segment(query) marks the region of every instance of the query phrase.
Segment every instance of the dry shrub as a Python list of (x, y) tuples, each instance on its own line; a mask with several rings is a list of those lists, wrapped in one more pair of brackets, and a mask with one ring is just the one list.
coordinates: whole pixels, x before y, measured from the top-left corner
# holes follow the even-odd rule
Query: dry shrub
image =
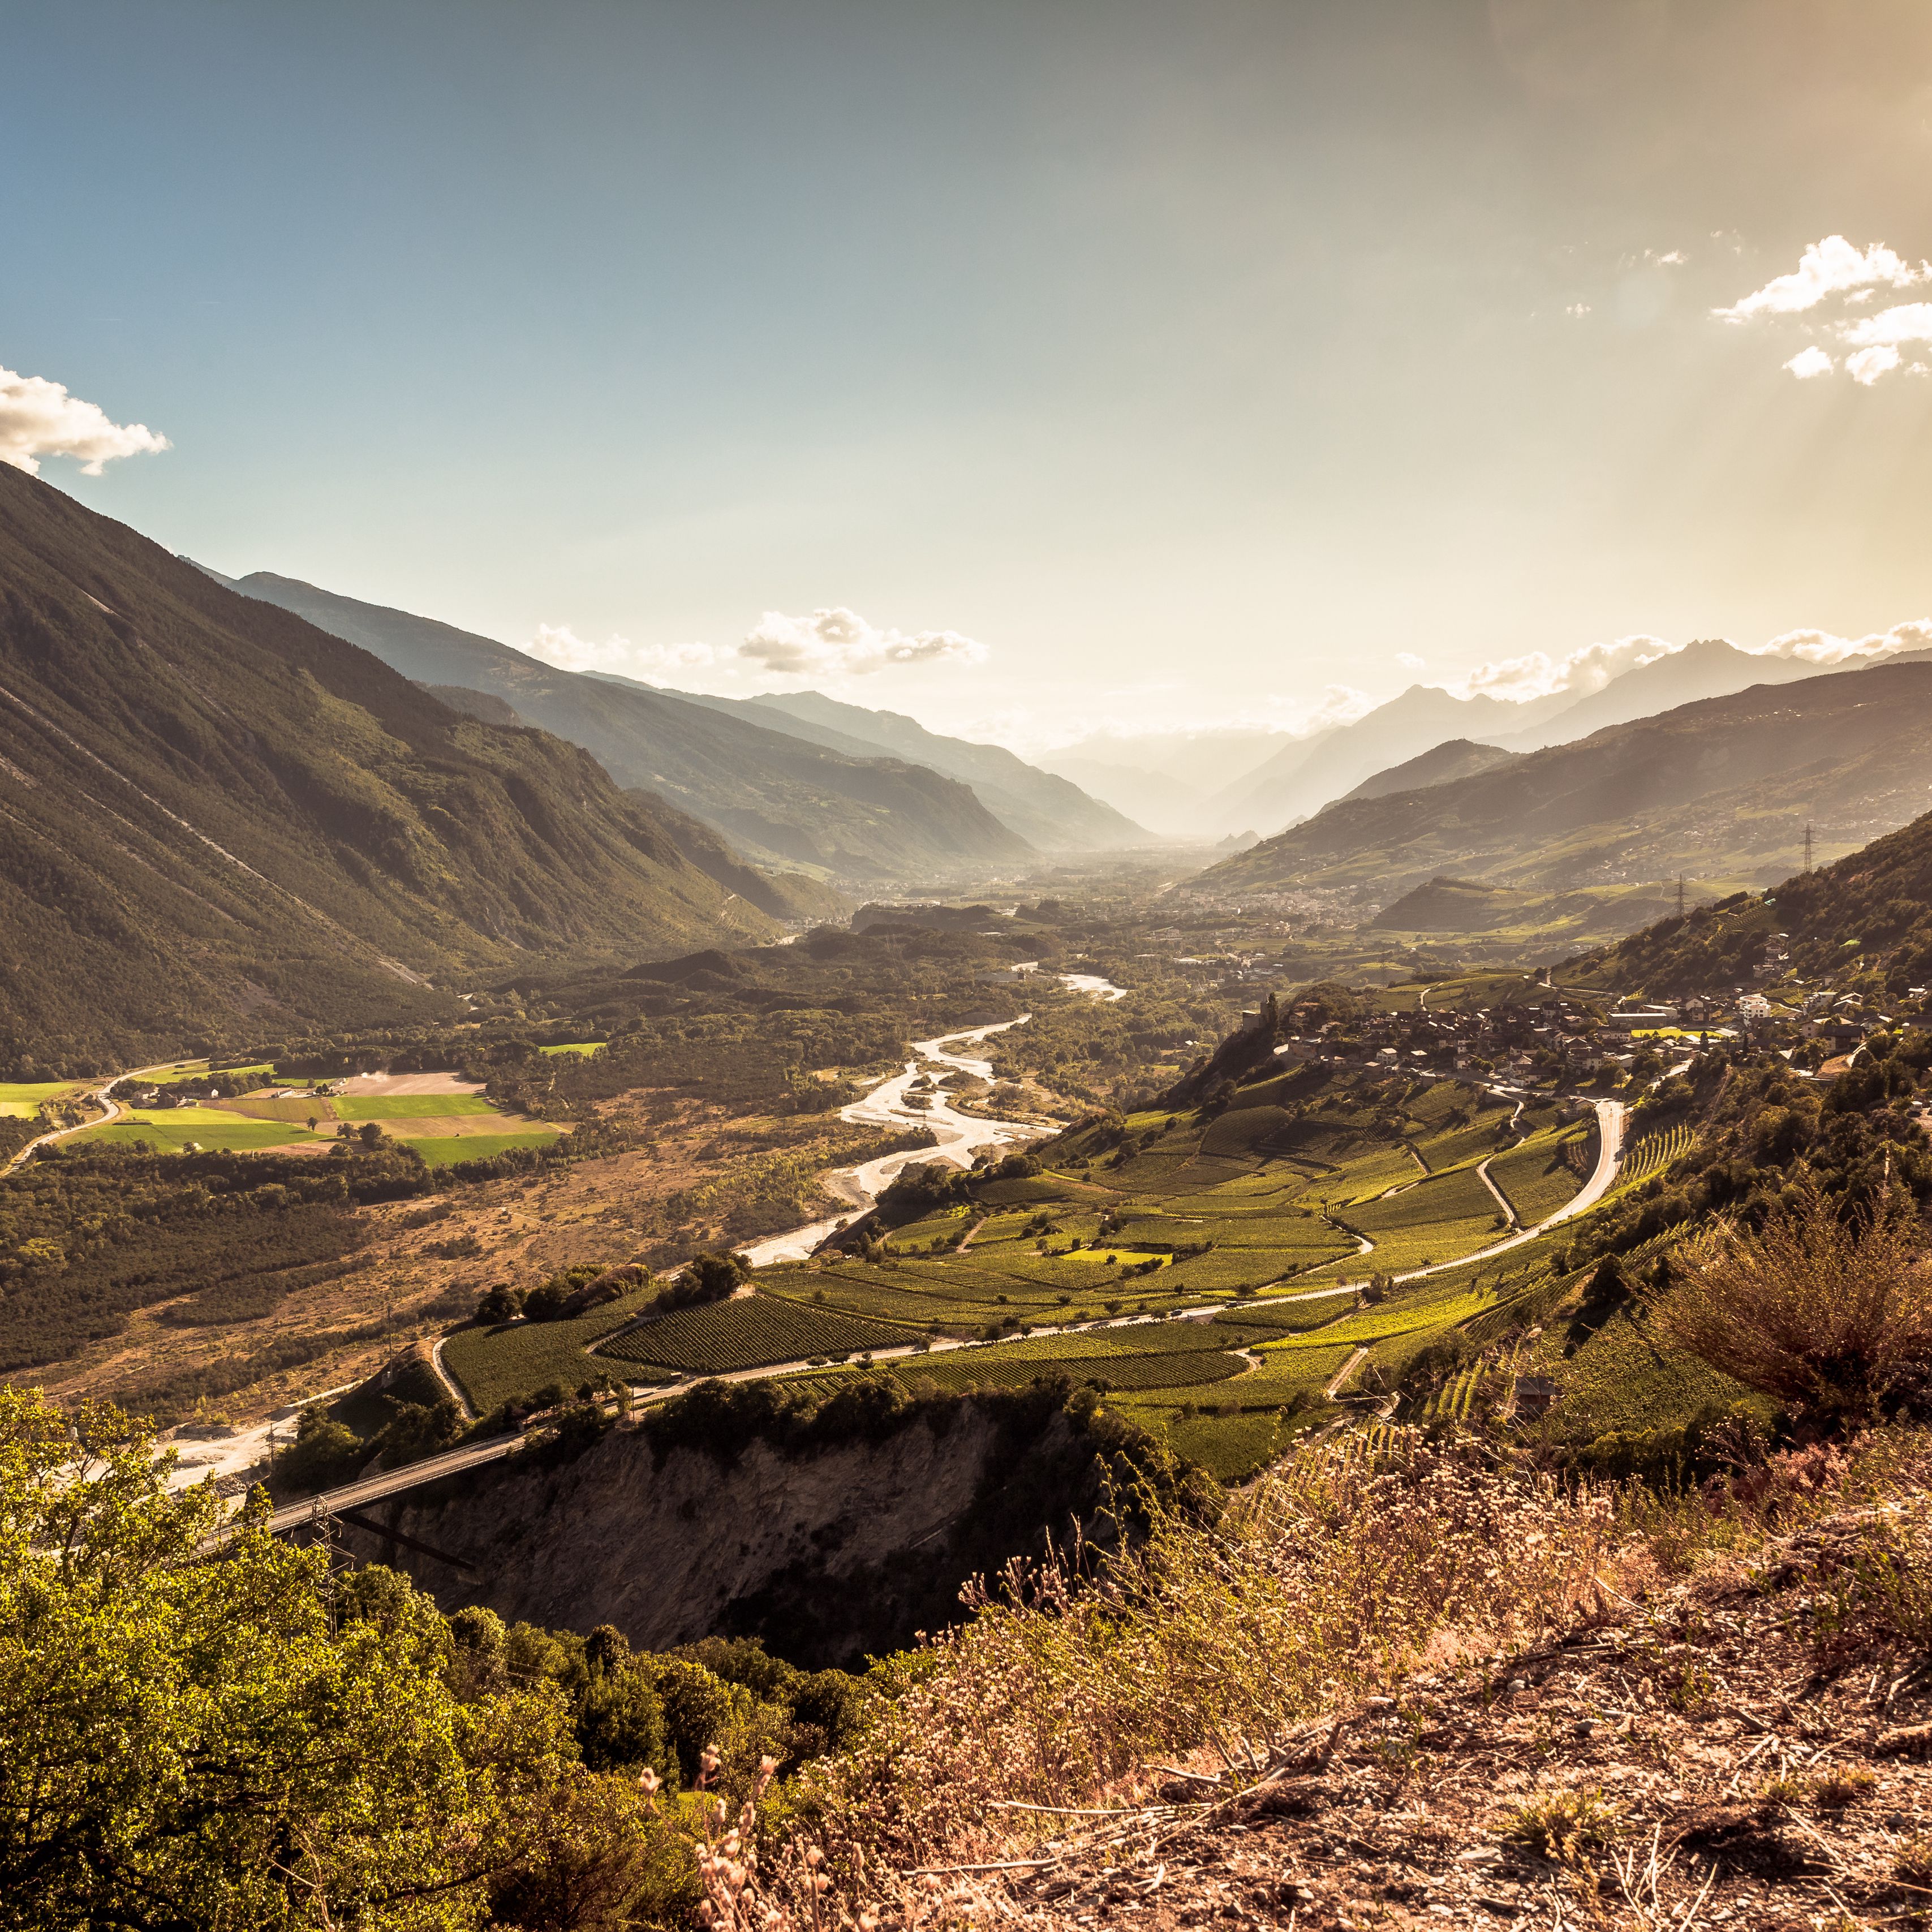
[(1672, 1258), (1678, 1283), (1655, 1312), (1660, 1334), (1742, 1384), (1831, 1421), (1865, 1420), (1924, 1390), (1932, 1374), (1932, 1270), (1918, 1260), (1922, 1232), (1904, 1190), (1892, 1190), (1876, 1206), (1840, 1217), (1808, 1171), (1798, 1176), (1794, 1201), (1774, 1208), (1756, 1236), (1730, 1225), (1711, 1230)]
[(1502, 1834), (1505, 1839), (1522, 1845), (1553, 1862), (1573, 1867), (1582, 1865), (1591, 1853), (1600, 1851), (1613, 1842), (1621, 1829), (1623, 1816), (1618, 1805), (1598, 1790), (1561, 1790), (1536, 1796), (1508, 1815)]
[(1078, 1581), (1077, 1559), (1009, 1574), (1000, 1597), (980, 1603), (977, 1618), (906, 1660), (901, 1690), (849, 1756), (808, 1774), (802, 1794), (842, 1864), (914, 1868), (962, 1862), (1007, 1840), (1013, 1813), (988, 1814), (988, 1801), (1086, 1803), (1158, 1754), (1212, 1748), (1237, 1770), (1267, 1759), (1292, 1730), (1398, 1678), (1435, 1642), (1498, 1649), (1530, 1641), (1567, 1619), (1594, 1591), (1612, 1526), (1607, 1499), (1592, 1492), (1566, 1496), (1546, 1478), (1403, 1433), (1377, 1455), (1358, 1437), (1308, 1450), (1269, 1475), (1211, 1528), (1137, 1497), (1154, 1522), (1144, 1545), (1107, 1556), (1090, 1581)]

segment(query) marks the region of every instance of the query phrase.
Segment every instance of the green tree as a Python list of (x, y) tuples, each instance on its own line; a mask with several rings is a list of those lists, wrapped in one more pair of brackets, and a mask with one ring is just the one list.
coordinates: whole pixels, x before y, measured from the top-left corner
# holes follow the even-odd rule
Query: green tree
[(357, 1927), (378, 1932), (454, 1932), (482, 1922), (491, 1883), (519, 1869), (578, 1778), (562, 1699), (553, 1685), (506, 1684), (466, 1704), (446, 1680), (450, 1634), (434, 1606), (401, 1579), (359, 1572), (352, 1584), (332, 1578), (322, 1552), (292, 1547), (266, 1534), (257, 1501), (214, 1562), (206, 1558), (223, 1506), (207, 1485), (171, 1495), (146, 1428), (106, 1406), (64, 1414), (36, 1394), (0, 1389), (0, 1927)]

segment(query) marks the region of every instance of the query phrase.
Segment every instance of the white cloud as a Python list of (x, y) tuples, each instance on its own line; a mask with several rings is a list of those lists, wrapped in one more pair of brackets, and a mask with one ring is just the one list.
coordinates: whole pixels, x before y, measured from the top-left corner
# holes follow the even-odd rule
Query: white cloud
[(1460, 698), (1485, 695), (1504, 700), (1522, 702), (1563, 692), (1585, 695), (1603, 688), (1616, 676), (1670, 654), (1680, 647), (1652, 636), (1636, 635), (1607, 644), (1594, 644), (1558, 657), (1540, 650), (1477, 667), (1458, 682), (1443, 687)]
[(40, 458), (52, 455), (71, 458), (82, 463), (83, 475), (100, 476), (106, 463), (133, 454), (164, 451), (171, 447), (167, 439), (140, 424), (117, 425), (96, 405), (72, 396), (63, 385), (0, 368), (0, 460), (32, 474), (38, 474)]
[(1426, 667), (1426, 659), (1410, 651), (1396, 653), (1395, 662), (1404, 668), (1413, 670), (1420, 670)]
[(1932, 649), (1932, 619), (1903, 621), (1883, 633), (1870, 633), (1856, 639), (1847, 639), (1816, 629), (1802, 629), (1785, 633), (1750, 651), (1750, 655), (1803, 660), (1825, 667), (1887, 656), (1898, 651)]
[(578, 638), (568, 626), (538, 625), (536, 638), (520, 646), (526, 653), (561, 669), (574, 672), (603, 671), (638, 676), (654, 682), (679, 672), (710, 665), (716, 657), (712, 646), (702, 643), (636, 646), (625, 638), (614, 635), (600, 643)]
[(1782, 366), (1798, 380), (1808, 380), (1829, 374), (1834, 366), (1832, 357), (1820, 346), (1813, 345), (1807, 347), (1786, 361)]
[(1660, 266), (1667, 266), (1683, 265), (1688, 260), (1688, 256), (1681, 250), (1674, 250), (1658, 255), (1646, 250), (1646, 256)]
[(567, 625), (539, 625), (535, 638), (518, 646), (526, 653), (567, 671), (616, 673), (655, 683), (684, 682), (700, 672), (740, 688), (779, 688), (772, 680), (834, 680), (872, 674), (893, 667), (926, 664), (979, 664), (989, 656), (986, 646), (955, 631), (926, 632), (910, 634), (874, 626), (848, 608), (820, 609), (803, 618), (769, 610), (739, 646), (716, 648), (704, 642), (638, 644), (617, 634), (598, 641), (580, 637)]
[(1574, 318), (1580, 318), (1592, 313), (1591, 304), (1580, 302), (1566, 307), (1563, 313)]
[(1834, 234), (1805, 248), (1796, 272), (1777, 278), (1730, 307), (1714, 310), (1716, 317), (1738, 323), (1762, 314), (1790, 314), (1808, 310), (1832, 296), (1876, 285), (1904, 286), (1932, 276), (1932, 268), (1922, 262), (1916, 270), (1883, 244), (1873, 243), (1862, 252), (1842, 236)]
[(1846, 357), (1845, 368), (1856, 382), (1870, 387), (1888, 372), (1898, 366), (1901, 359), (1899, 350), (1888, 345), (1865, 348)]
[(868, 675), (891, 666), (936, 663), (978, 664), (989, 655), (985, 645), (954, 631), (910, 633), (876, 628), (849, 608), (815, 610), (808, 618), (768, 610), (737, 649), (736, 656), (777, 676), (817, 679)]
[(1894, 345), (1902, 343), (1932, 340), (1932, 303), (1923, 302), (1894, 305), (1841, 328), (1842, 338), (1853, 347)]

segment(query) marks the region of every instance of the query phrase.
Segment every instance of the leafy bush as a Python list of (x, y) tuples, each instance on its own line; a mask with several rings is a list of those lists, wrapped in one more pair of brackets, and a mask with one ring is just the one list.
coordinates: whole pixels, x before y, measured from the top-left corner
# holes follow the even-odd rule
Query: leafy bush
[(1836, 1210), (1808, 1172), (1753, 1236), (1733, 1226), (1720, 1227), (1678, 1250), (1673, 1264), (1674, 1286), (1655, 1311), (1658, 1333), (1738, 1381), (1831, 1424), (1856, 1421), (1923, 1400), (1932, 1389), (1932, 1272), (1918, 1260), (1918, 1223), (1902, 1192), (1885, 1196), (1876, 1206)]

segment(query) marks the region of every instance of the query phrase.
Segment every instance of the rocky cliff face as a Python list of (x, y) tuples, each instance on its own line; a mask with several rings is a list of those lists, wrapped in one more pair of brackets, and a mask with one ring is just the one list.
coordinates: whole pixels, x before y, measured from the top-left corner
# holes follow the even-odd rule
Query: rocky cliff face
[[(960, 1586), (1094, 1515), (1114, 1442), (1096, 1436), (1096, 1423), (1061, 1408), (1062, 1390), (914, 1404), (890, 1431), (841, 1443), (782, 1445), (756, 1437), (724, 1454), (704, 1447), (656, 1448), (646, 1433), (620, 1429), (561, 1466), (528, 1454), (370, 1508), (359, 1524), (345, 1532), (350, 1554), (406, 1570), (448, 1610), (478, 1603), (513, 1619), (582, 1630), (611, 1623), (639, 1648), (661, 1650), (712, 1634), (759, 1635), (773, 1651), (811, 1667), (844, 1662), (913, 1641), (916, 1633), (956, 1620)], [(1142, 1439), (1126, 1452), (1138, 1462), (1151, 1447)]]

